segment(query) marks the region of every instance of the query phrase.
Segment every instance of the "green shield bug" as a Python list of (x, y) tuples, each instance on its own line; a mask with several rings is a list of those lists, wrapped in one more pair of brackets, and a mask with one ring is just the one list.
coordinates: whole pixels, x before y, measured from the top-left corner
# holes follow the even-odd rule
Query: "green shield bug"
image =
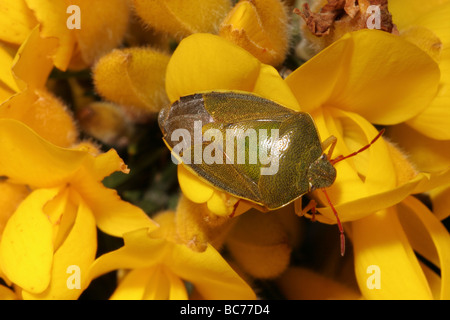
[[(345, 239), (342, 225), (325, 189), (333, 184), (336, 178), (335, 164), (366, 149), (382, 135), (382, 130), (368, 145), (351, 154), (330, 159), (337, 140), (333, 135), (322, 143), (312, 117), (308, 113), (294, 111), (269, 100), (250, 93), (229, 91), (200, 93), (182, 97), (177, 101), (161, 110), (158, 119), (165, 143), (172, 152), (173, 160), (184, 163), (189, 170), (206, 182), (240, 199), (246, 200), (265, 211), (278, 209), (298, 199), (303, 195), (317, 189), (322, 189), (334, 213), (340, 231), (341, 255), (345, 253)], [(312, 200), (305, 208), (295, 211), (299, 216), (311, 210), (314, 218), (316, 202)], [(329, 148), (328, 154), (323, 152)]]

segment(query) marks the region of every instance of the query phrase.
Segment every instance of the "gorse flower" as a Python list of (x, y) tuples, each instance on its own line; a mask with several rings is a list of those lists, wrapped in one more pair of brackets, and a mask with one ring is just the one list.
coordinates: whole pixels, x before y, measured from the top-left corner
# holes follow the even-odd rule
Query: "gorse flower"
[[(96, 255), (96, 224), (102, 230), (116, 237), (139, 226), (155, 227), (154, 223), (146, 216), (142, 210), (120, 199), (114, 190), (106, 189), (101, 183), (101, 179), (117, 170), (127, 172), (127, 168), (114, 150), (103, 154), (92, 155), (90, 149), (82, 146), (77, 149), (62, 149), (43, 139), (25, 125), (15, 120), (2, 119), (0, 129), (2, 151), (0, 176), (4, 177), (3, 186), (15, 194), (15, 200), (12, 204), (16, 209), (11, 208), (4, 226), (0, 244), (0, 265), (6, 278), (21, 288), (23, 298), (48, 298), (52, 299), (77, 298), (82, 291), (69, 289), (66, 284), (66, 269), (72, 265), (78, 266), (83, 274), (79, 289), (84, 289), (88, 284), (85, 274)], [(3, 200), (8, 204), (8, 199)]]
[[(22, 0), (0, 4), (0, 299), (76, 299), (83, 298), (128, 299), (239, 299), (248, 300), (270, 298), (301, 299), (449, 299), (450, 237), (448, 226), (450, 185), (449, 120), (449, 0), (418, 1), (388, 0), (333, 1), (313, 0), (295, 9), (291, 1), (274, 0), (140, 1), (56, 1)], [(187, 163), (173, 164), (158, 123), (158, 112), (186, 96), (217, 91), (228, 97), (230, 92), (249, 93), (311, 115), (321, 142), (333, 135), (337, 141), (331, 154), (327, 145), (323, 151), (333, 159), (365, 150), (334, 164), (337, 178), (325, 193), (317, 189), (275, 210), (266, 210), (245, 197), (241, 198), (197, 176)], [(344, 226), (346, 252), (340, 257), (337, 224)], [(274, 197), (294, 185), (267, 187)], [(317, 209), (299, 216), (313, 199)], [(374, 141), (381, 129), (385, 133)]]
[(90, 274), (94, 277), (118, 268), (131, 269), (123, 278), (110, 299), (188, 299), (188, 293), (183, 281), (187, 281), (193, 285), (199, 298), (208, 299), (255, 299), (255, 295), (249, 285), (240, 278), (214, 248), (210, 245), (202, 252), (196, 252), (177, 242), (177, 237), (174, 227), (175, 217), (173, 212), (164, 212), (155, 217), (155, 221), (161, 226), (157, 230), (153, 231), (146, 228), (133, 231), (124, 235), (125, 244), (122, 248), (104, 255), (99, 258), (92, 267)]

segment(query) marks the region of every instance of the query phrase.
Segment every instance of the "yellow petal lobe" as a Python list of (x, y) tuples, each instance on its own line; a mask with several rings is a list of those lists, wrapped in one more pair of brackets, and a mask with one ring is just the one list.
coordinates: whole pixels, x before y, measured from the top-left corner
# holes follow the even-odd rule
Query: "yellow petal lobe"
[(251, 1), (239, 1), (222, 23), (219, 35), (225, 38), (244, 48), (255, 56), (263, 63), (276, 66), (282, 63), (285, 57), (288, 47), (288, 17), (283, 2), (278, 0), (267, 0), (263, 1), (257, 0)]
[[(381, 124), (395, 124), (410, 119), (423, 111), (436, 94), (439, 80), (439, 68), (435, 61), (427, 54), (416, 46), (401, 38), (378, 30), (360, 30), (346, 35), (319, 53), (289, 75), (286, 80), (300, 104), (301, 109), (310, 112), (322, 105), (329, 105), (346, 111), (350, 111), (360, 114), (372, 123)], [(394, 93), (391, 88), (396, 88)]]
[(355, 253), (355, 271), (359, 286), (364, 297), (368, 299), (432, 299), (432, 294), (422, 270), (403, 230), (394, 207), (386, 210), (380, 211), (365, 218), (352, 222), (352, 237)]
[(7, 1), (0, 3), (0, 39), (7, 42), (19, 45), (24, 42), (29, 33), (38, 23), (32, 11), (27, 6), (26, 1), (22, 0), (17, 0), (15, 1)]
[(73, 226), (62, 244), (56, 251), (54, 255), (50, 285), (44, 292), (37, 294), (23, 292), (24, 299), (62, 299), (66, 300), (69, 299), (74, 300), (78, 298), (89, 283), (88, 280), (88, 269), (94, 260), (97, 248), (97, 234), (94, 216), (90, 210), (82, 200), (78, 199), (80, 201)]
[(58, 194), (59, 189), (40, 189), (31, 193), (20, 205), (16, 211), (8, 221), (5, 227), (0, 245), (0, 255), (1, 267), (3, 271), (9, 279), (27, 291), (38, 293), (44, 291), (50, 283), (53, 258), (53, 245), (52, 241), (53, 225), (43, 211), (44, 205)]
[(209, 34), (194, 34), (181, 41), (171, 58), (167, 67), (166, 80), (166, 91), (169, 99), (172, 103), (181, 97), (203, 91), (208, 91), (222, 89), (233, 90), (252, 91), (260, 71), (260, 67), (261, 63), (247, 51), (229, 42), (221, 37)]

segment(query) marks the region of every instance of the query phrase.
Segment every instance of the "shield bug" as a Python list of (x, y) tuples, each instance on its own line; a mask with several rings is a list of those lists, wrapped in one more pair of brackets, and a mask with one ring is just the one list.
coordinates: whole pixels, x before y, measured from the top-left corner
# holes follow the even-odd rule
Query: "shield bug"
[[(185, 96), (160, 111), (158, 121), (165, 142), (176, 159), (183, 162), (189, 170), (206, 182), (238, 198), (246, 200), (265, 211), (278, 209), (298, 199), (306, 193), (319, 189), (323, 191), (336, 218), (340, 233), (342, 256), (345, 250), (345, 239), (342, 225), (325, 189), (333, 184), (336, 178), (335, 164), (368, 148), (381, 135), (382, 131), (367, 145), (352, 154), (330, 159), (337, 140), (333, 135), (322, 143), (312, 117), (308, 113), (294, 111), (269, 100), (250, 93), (238, 92), (208, 92)], [(316, 201), (312, 200), (305, 208), (296, 209), (296, 214), (301, 215), (309, 211), (315, 214)], [(329, 148), (328, 154), (323, 153)]]

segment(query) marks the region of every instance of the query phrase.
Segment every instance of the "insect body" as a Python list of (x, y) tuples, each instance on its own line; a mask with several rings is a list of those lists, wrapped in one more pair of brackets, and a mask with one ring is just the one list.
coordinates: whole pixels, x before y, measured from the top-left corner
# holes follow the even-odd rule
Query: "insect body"
[[(336, 172), (333, 163), (348, 157), (341, 157), (334, 160), (330, 159), (337, 138), (331, 137), (322, 143), (312, 117), (307, 113), (293, 111), (274, 102), (249, 93), (237, 92), (210, 92), (182, 97), (171, 105), (161, 110), (158, 121), (166, 143), (171, 150), (183, 151), (179, 156), (189, 169), (205, 181), (220, 189), (239, 198), (248, 200), (270, 211), (285, 206), (305, 194), (319, 188), (324, 190), (335, 182)], [(333, 207), (341, 234), (341, 254), (344, 249), (343, 230), (336, 212)], [(314, 212), (314, 204), (307, 207)], [(323, 153), (330, 145), (329, 154)], [(180, 149), (181, 135), (184, 143)], [(201, 159), (205, 155), (210, 157)]]

